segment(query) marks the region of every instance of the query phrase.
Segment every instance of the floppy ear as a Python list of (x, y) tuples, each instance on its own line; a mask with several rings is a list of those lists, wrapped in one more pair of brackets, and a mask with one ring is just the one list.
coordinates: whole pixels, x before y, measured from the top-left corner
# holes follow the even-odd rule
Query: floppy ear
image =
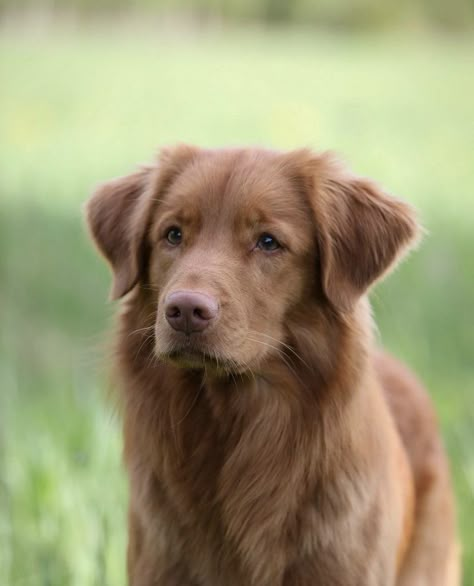
[(115, 300), (123, 296), (132, 289), (138, 280), (140, 268), (140, 261), (139, 256), (141, 244), (144, 234), (146, 220), (144, 216), (143, 203), (148, 182), (152, 171), (152, 167), (145, 167), (130, 175), (109, 181), (98, 188), (86, 205), (86, 216), (91, 234), (99, 250), (111, 266), (114, 275), (111, 293), (111, 298)]
[(323, 291), (333, 306), (342, 311), (348, 311), (370, 286), (388, 272), (415, 243), (420, 232), (413, 209), (407, 204), (386, 194), (369, 180), (352, 176), (329, 154), (313, 155), (312, 162), (306, 169), (311, 168), (310, 192), (309, 197), (316, 221)]
[(196, 154), (198, 149), (187, 145), (179, 145), (161, 150), (158, 164), (143, 167), (133, 174), (109, 181), (98, 188), (86, 205), (86, 217), (92, 237), (99, 250), (111, 266), (114, 275), (111, 293), (111, 299), (115, 300), (125, 295), (136, 285), (142, 272), (145, 255), (146, 231), (153, 207), (157, 204), (158, 194), (167, 188), (175, 177)]

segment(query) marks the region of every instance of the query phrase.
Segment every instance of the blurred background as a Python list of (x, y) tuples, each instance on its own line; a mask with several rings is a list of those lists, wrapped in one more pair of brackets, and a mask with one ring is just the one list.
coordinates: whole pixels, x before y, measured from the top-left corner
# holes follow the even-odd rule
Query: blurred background
[(474, 585), (474, 160), (474, 0), (352, 0), (195, 0), (0, 0), (0, 584), (7, 586), (102, 586), (124, 584), (126, 484), (120, 461), (120, 423), (103, 391), (107, 388), (106, 339), (115, 308), (107, 300), (110, 276), (85, 235), (80, 206), (99, 181), (134, 170), (134, 164), (150, 160), (160, 145), (183, 140), (205, 146), (259, 144), (279, 148), (306, 146), (339, 151), (358, 173), (370, 176), (417, 206), (428, 233), (418, 251), (372, 295), (382, 343), (416, 370), (429, 388), (435, 402), (453, 470), (464, 553), (465, 585)]

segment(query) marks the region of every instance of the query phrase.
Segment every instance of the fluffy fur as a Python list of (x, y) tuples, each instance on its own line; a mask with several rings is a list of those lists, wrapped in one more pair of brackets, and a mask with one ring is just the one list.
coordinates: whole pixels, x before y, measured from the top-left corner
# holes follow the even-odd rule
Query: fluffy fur
[[(286, 153), (257, 149), (206, 150), (183, 145), (161, 151), (157, 163), (101, 186), (87, 205), (92, 237), (114, 271), (113, 298), (125, 297), (117, 341), (117, 363), (124, 405), (125, 461), (130, 480), (128, 570), (131, 586), (419, 586), (454, 586), (460, 584), (457, 543), (448, 467), (429, 400), (420, 385), (399, 363), (375, 350), (367, 292), (417, 240), (418, 227), (411, 207), (385, 194), (370, 181), (352, 176), (332, 156), (303, 150)], [(203, 293), (218, 301), (219, 315), (204, 332), (187, 335), (172, 329), (166, 320), (164, 306), (169, 293), (183, 290)], [(269, 251), (258, 245), (261, 234), (271, 234), (281, 246)], [(179, 227), (183, 241), (174, 245), (166, 238), (171, 227)]]

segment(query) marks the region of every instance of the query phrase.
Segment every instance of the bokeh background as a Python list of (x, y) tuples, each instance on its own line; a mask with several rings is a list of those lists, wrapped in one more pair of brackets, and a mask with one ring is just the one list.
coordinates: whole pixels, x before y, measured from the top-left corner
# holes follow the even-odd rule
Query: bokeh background
[(114, 309), (107, 301), (109, 273), (86, 238), (80, 207), (97, 182), (133, 170), (135, 164), (150, 160), (159, 145), (181, 141), (207, 145), (260, 144), (280, 148), (308, 146), (339, 151), (358, 173), (368, 175), (417, 206), (428, 233), (418, 251), (372, 295), (382, 344), (411, 365), (427, 384), (435, 402), (452, 464), (463, 541), (465, 585), (474, 585), (474, 172), (474, 0), (352, 0), (231, 0), (227, 2), (162, 0), (0, 0), (0, 584), (7, 586), (102, 586), (124, 584), (126, 484), (120, 461), (121, 443), (118, 419), (103, 390), (107, 388), (106, 339)]

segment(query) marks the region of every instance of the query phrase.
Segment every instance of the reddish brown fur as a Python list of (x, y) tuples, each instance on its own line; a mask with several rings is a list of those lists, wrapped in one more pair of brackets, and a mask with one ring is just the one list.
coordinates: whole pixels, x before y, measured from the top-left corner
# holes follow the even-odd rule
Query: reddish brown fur
[[(308, 586), (321, 583), (333, 586), (454, 586), (460, 583), (452, 498), (447, 463), (427, 395), (399, 363), (375, 352), (367, 291), (415, 241), (418, 227), (409, 206), (384, 194), (369, 181), (353, 177), (330, 157), (305, 150), (283, 153), (255, 149), (205, 150), (183, 146), (163, 151), (157, 164), (100, 187), (89, 204), (88, 215), (92, 236), (114, 270), (113, 298), (128, 294), (121, 317), (118, 339), (118, 367), (123, 384), (125, 460), (130, 479), (128, 573), (132, 586)], [(219, 318), (202, 333), (185, 337), (168, 326), (163, 308), (167, 294), (184, 289), (212, 295), (219, 302)], [(284, 247), (269, 253), (254, 246), (262, 232), (274, 234)], [(171, 247), (165, 237), (170, 226), (179, 226), (184, 234), (182, 244)]]

